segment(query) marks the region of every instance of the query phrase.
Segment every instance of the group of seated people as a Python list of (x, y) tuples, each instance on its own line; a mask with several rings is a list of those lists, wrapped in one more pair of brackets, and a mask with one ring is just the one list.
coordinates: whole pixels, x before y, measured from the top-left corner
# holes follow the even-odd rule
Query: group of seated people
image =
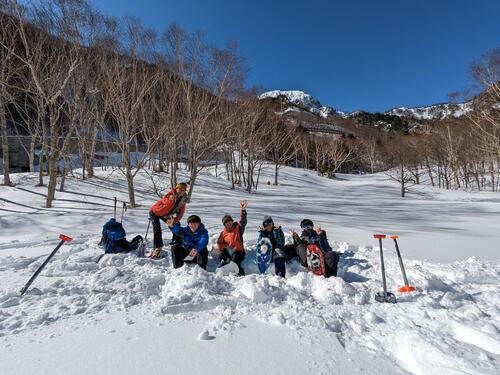
[[(187, 184), (180, 183), (152, 206), (149, 213), (153, 228), (154, 248), (149, 257), (159, 259), (162, 253), (163, 244), (160, 220), (165, 222), (173, 234), (171, 245), (171, 252), (173, 267), (178, 268), (182, 266), (187, 259), (206, 270), (208, 258), (208, 249), (209, 235), (199, 216), (193, 214), (187, 218), (187, 226), (183, 227), (180, 223), (186, 208)], [(329, 245), (326, 232), (320, 228), (314, 228), (313, 222), (308, 219), (302, 220), (300, 224), (302, 231), (300, 235), (293, 230), (293, 244), (286, 245), (284, 233), (280, 226), (275, 225), (273, 219), (269, 216), (265, 216), (259, 231), (258, 243), (264, 238), (268, 238), (272, 245), (273, 252), (272, 259), (274, 263), (276, 275), (285, 277), (286, 271), (286, 262), (298, 256), (302, 265), (307, 267), (307, 245), (316, 244), (323, 253), (324, 261), (325, 277), (336, 276), (337, 272), (338, 256)], [(224, 215), (222, 219), (223, 229), (220, 234), (217, 243), (217, 248), (220, 252), (220, 267), (232, 261), (238, 266), (238, 275), (246, 275), (242, 265), (245, 255), (243, 236), (247, 222), (247, 201), (241, 201), (240, 206), (240, 218), (237, 222), (229, 215)]]

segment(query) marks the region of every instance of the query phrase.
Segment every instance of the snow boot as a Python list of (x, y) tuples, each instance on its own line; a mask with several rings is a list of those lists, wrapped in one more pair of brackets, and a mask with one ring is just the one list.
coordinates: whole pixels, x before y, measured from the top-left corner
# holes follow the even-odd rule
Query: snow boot
[(155, 248), (151, 253), (149, 256), (149, 258), (154, 259), (161, 259), (162, 255), (162, 248)]

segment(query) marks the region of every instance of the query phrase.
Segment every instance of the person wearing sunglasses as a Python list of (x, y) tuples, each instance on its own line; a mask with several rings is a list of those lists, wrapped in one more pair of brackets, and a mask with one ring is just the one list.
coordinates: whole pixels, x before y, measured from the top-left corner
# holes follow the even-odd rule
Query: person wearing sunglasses
[(265, 217), (260, 228), (258, 242), (260, 242), (264, 237), (270, 239), (273, 249), (273, 259), (275, 266), (275, 274), (284, 278), (286, 274), (286, 261), (284, 248), (285, 244), (285, 239), (284, 234), (280, 226), (275, 226), (273, 220), (271, 216), (265, 216)]
[(287, 256), (287, 260), (289, 260), (296, 256), (298, 256), (302, 265), (307, 268), (307, 246), (310, 244), (315, 244), (320, 248), (324, 255), (325, 263), (325, 277), (336, 276), (338, 267), (339, 255), (335, 252), (334, 252), (329, 244), (326, 233), (321, 227), (314, 228), (314, 223), (309, 219), (303, 219), (300, 224), (302, 231), (300, 236), (294, 231), (292, 231), (294, 245), (287, 245), (284, 249)]
[[(153, 237), (154, 249), (151, 253), (150, 258), (154, 259), (158, 259), (161, 257), (161, 253), (163, 246), (162, 231), (160, 223), (160, 220), (167, 222), (170, 218), (174, 218), (174, 223), (179, 223), (183, 217), (186, 207), (186, 203), (188, 199), (187, 192), (187, 183), (178, 183), (177, 185), (150, 207), (149, 214), (153, 229)], [(174, 234), (172, 240), (172, 244), (177, 242), (181, 239)]]

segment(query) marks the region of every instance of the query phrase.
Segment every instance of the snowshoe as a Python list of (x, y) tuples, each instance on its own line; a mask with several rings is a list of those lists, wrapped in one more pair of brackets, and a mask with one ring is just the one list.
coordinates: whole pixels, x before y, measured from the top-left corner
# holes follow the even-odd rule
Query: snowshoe
[(314, 274), (320, 276), (325, 276), (325, 262), (323, 253), (318, 246), (314, 244), (307, 245), (307, 266), (309, 270)]
[(270, 263), (272, 259), (273, 251), (273, 247), (271, 241), (267, 238), (262, 238), (260, 242), (257, 244), (256, 253), (256, 262), (260, 273), (265, 273), (269, 267)]

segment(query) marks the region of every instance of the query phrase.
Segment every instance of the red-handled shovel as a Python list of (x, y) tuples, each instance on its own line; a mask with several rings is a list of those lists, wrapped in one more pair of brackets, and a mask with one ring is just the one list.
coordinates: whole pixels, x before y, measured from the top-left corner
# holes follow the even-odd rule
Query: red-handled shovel
[(25, 286), (20, 290), (21, 296), (27, 291), (27, 290), (32, 283), (50, 260), (64, 243), (72, 241), (72, 238), (67, 236), (63, 234), (60, 234), (59, 239), (61, 240), (54, 250), (51, 253), (44, 262), (36, 271), (33, 276), (29, 279)]
[(387, 291), (384, 260), (383, 256), (382, 239), (386, 239), (386, 235), (380, 234), (374, 234), (373, 237), (379, 240), (380, 253), (381, 263), (381, 269), (383, 285), (383, 292), (378, 292), (375, 297), (375, 301), (379, 302), (396, 303), (396, 298), (394, 294)]

